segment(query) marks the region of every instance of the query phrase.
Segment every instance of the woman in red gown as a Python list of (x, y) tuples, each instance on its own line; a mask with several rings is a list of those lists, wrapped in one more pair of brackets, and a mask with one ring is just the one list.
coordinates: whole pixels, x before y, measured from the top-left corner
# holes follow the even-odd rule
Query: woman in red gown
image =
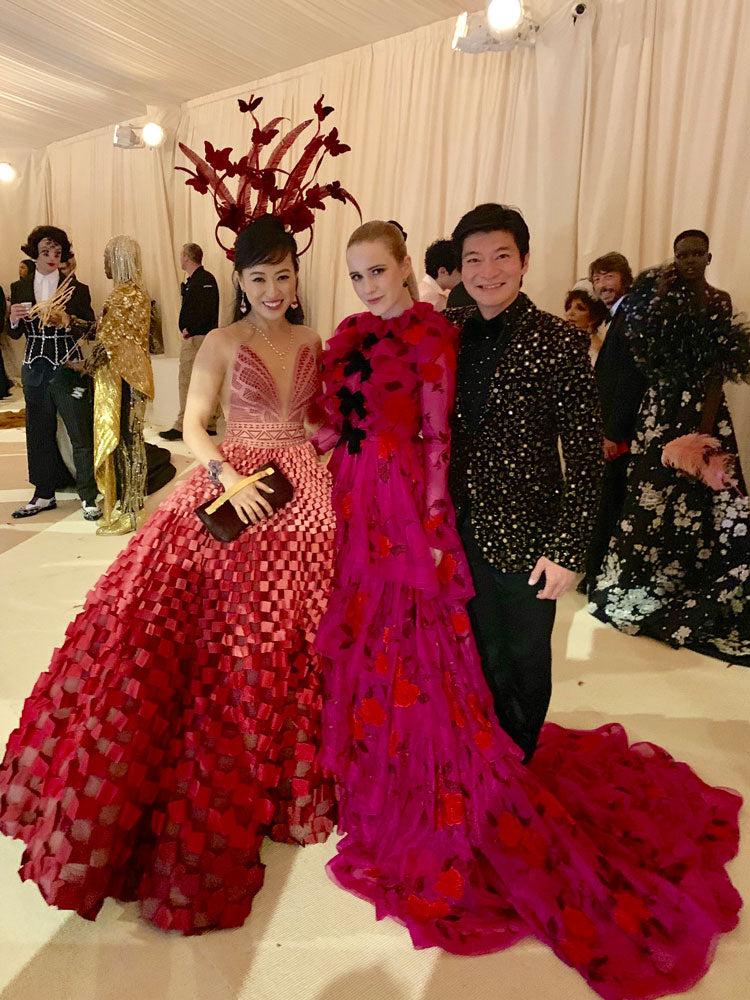
[[(264, 837), (302, 845), (324, 841), (334, 825), (334, 791), (320, 769), (320, 661), (310, 647), (327, 598), (332, 569), (334, 524), (329, 477), (306, 438), (304, 422), (319, 391), (319, 338), (309, 328), (289, 323), (286, 313), (296, 295), (297, 247), (278, 221), (267, 216), (248, 226), (237, 239), (235, 265), (251, 311), (242, 321), (210, 334), (195, 362), (184, 437), (203, 466), (211, 464), (216, 483), (202, 466), (171, 494), (96, 584), (25, 704), (19, 727), (12, 733), (0, 772), (0, 831), (26, 842), (20, 875), (37, 883), (47, 902), (94, 919), (106, 897), (140, 900), (143, 916), (157, 926), (189, 934), (242, 924), (264, 879), (258, 850)], [(214, 540), (197, 517), (194, 509), (272, 459), (294, 485), (294, 499), (270, 517), (262, 484), (247, 486), (230, 500), (249, 527), (229, 544)], [(218, 450), (204, 429), (220, 394), (228, 417), (226, 441)]]
[(454, 389), (456, 330), (427, 304), (412, 303), (408, 290), (410, 266), (402, 236), (389, 224), (374, 222), (358, 229), (348, 242), (347, 261), (353, 286), (369, 311), (344, 320), (327, 345), (323, 361), (325, 426), (314, 438), (319, 451), (336, 446), (330, 463), (338, 528), (334, 588), (315, 643), (328, 660), (323, 722), (323, 763), (336, 777), (342, 840), (328, 869), (338, 884), (375, 904), (377, 917), (391, 915), (406, 925), (417, 947), (437, 946), (464, 956), (495, 951), (533, 933), (609, 1000), (648, 998), (688, 989), (707, 969), (719, 934), (735, 926), (741, 902), (723, 867), (737, 850), (739, 795), (709, 786), (659, 747), (646, 743), (631, 746), (619, 724), (581, 733), (547, 724), (530, 769), (521, 764), (522, 752), (498, 726), (465, 609), (472, 582), (458, 537), (446, 481)]

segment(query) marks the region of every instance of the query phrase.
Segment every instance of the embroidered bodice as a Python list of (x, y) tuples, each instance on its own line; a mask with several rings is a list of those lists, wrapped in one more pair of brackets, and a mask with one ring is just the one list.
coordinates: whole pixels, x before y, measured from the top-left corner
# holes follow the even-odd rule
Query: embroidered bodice
[[(291, 386), (279, 387), (262, 358), (247, 345), (243, 344), (237, 350), (232, 372), (227, 432), (228, 438), (242, 438), (255, 441), (268, 440), (277, 443), (287, 440), (293, 442), (305, 439), (304, 421), (320, 390), (320, 376), (315, 352), (311, 345), (303, 344), (298, 350), (292, 371)], [(285, 402), (280, 395), (287, 390), (289, 395)]]

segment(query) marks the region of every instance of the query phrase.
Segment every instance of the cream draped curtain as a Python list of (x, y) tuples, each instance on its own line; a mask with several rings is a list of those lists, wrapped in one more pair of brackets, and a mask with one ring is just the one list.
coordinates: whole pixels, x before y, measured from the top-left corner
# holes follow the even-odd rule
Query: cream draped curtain
[[(599, 0), (594, 14), (573, 22), (566, 2), (545, 24), (534, 48), (472, 56), (451, 52), (452, 19), (184, 105), (173, 116), (173, 135), (200, 152), (204, 140), (242, 150), (249, 138), (248, 119), (237, 111), (236, 98), (262, 94), (262, 120), (283, 113), (295, 123), (308, 116), (321, 92), (337, 111), (330, 119), (353, 152), (327, 163), (322, 179), (338, 178), (359, 200), (365, 217), (397, 218), (405, 227), (418, 278), (426, 244), (449, 233), (460, 215), (479, 201), (498, 200), (521, 207), (531, 229), (531, 264), (524, 288), (541, 307), (561, 313), (565, 292), (598, 254), (617, 248), (629, 257), (634, 271), (669, 258), (673, 236), (682, 228), (705, 228), (711, 235), (713, 257), (708, 280), (732, 293), (736, 308), (750, 310), (749, 269), (743, 238), (750, 228), (750, 59), (750, 5), (744, 0)], [(231, 309), (230, 266), (213, 240), (215, 218), (210, 198), (197, 196), (171, 168), (185, 162), (175, 143), (158, 151), (114, 149), (110, 128), (50, 146), (16, 188), (17, 199), (2, 191), (3, 229), (0, 263), (5, 288), (17, 268), (19, 238), (43, 216), (69, 229), (76, 249), (81, 278), (89, 283), (98, 306), (108, 291), (101, 264), (102, 249), (110, 236), (127, 231), (142, 243), (147, 284), (163, 309), (167, 350), (177, 353), (178, 247), (188, 240), (201, 244), (222, 288), (225, 318)], [(310, 322), (326, 337), (341, 318), (359, 307), (346, 277), (343, 246), (358, 220), (352, 207), (333, 202), (319, 216), (313, 248), (302, 260), (301, 295)], [(731, 387), (730, 396), (746, 464), (750, 468), (750, 389)]]

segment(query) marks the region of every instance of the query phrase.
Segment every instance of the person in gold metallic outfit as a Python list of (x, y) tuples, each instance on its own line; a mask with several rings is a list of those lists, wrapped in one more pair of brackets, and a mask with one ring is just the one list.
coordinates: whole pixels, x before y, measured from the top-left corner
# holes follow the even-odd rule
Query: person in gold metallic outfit
[(127, 534), (138, 526), (146, 494), (147, 464), (143, 430), (147, 400), (154, 396), (153, 374), (149, 352), (150, 300), (142, 279), (139, 244), (130, 236), (117, 236), (109, 241), (104, 252), (105, 274), (114, 281), (114, 286), (106, 301), (98, 325), (93, 363), (95, 384), (94, 415), (94, 461), (97, 485), (103, 497), (103, 521), (97, 534)]

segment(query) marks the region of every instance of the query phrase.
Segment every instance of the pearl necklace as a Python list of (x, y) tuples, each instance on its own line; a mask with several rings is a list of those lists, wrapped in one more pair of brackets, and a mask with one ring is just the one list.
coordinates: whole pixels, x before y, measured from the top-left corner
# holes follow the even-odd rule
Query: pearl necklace
[(277, 356), (281, 361), (281, 367), (282, 371), (286, 371), (288, 358), (290, 353), (293, 339), (293, 331), (291, 326), (289, 332), (289, 339), (285, 352), (280, 351), (264, 332), (248, 319), (249, 326), (252, 330), (259, 334), (269, 347)]

